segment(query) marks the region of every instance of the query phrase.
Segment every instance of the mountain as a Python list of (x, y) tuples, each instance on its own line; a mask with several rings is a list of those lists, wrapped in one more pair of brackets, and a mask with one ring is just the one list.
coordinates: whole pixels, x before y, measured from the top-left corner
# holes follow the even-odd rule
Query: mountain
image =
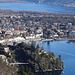
[(61, 5), (61, 3), (65, 4), (66, 2), (66, 4), (70, 3), (74, 3), (75, 1), (75, 0), (0, 0), (1, 1), (6, 1), (4, 2), (8, 1), (6, 2), (10, 1), (8, 2), (15, 1), (23, 1), (28, 2), (41, 3), (52, 3), (52, 4), (56, 3), (60, 3)]
[(61, 5), (71, 6), (75, 6), (75, 0), (17, 0), (20, 1), (24, 1), (37, 3), (41, 3), (48, 4)]
[(71, 3), (75, 2), (74, 0), (17, 0), (20, 1), (25, 1), (37, 3), (41, 2), (42, 3)]
[(73, 6), (75, 6), (75, 0), (0, 0), (0, 2), (23, 2), (36, 3), (49, 4), (60, 5)]

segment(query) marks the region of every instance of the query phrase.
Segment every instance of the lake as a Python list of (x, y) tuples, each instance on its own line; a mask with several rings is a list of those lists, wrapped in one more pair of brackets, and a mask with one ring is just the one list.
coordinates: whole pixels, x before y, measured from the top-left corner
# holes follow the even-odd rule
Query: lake
[[(56, 55), (57, 58), (59, 54), (60, 55), (62, 56), (62, 59), (64, 63), (64, 73), (61, 74), (62, 75), (75, 75), (75, 43), (67, 41), (53, 41), (51, 42), (47, 42), (39, 43), (39, 46), (44, 48), (46, 51), (47, 52), (51, 51), (55, 53)], [(56, 74), (59, 75), (60, 75), (60, 74)]]
[(21, 10), (25, 10), (36, 11), (44, 12), (48, 12), (61, 13), (75, 13), (75, 7), (70, 7), (64, 6), (56, 5), (42, 4), (34, 4), (20, 3), (0, 3), (0, 9), (11, 9), (15, 11)]

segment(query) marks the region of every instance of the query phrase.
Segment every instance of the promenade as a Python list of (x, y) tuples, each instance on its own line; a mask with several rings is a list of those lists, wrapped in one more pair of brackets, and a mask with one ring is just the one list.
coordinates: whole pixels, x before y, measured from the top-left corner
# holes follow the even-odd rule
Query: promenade
[(10, 39), (6, 40), (7, 39), (1, 40), (0, 39), (0, 43), (4, 45), (13, 45), (14, 41), (16, 44), (23, 42), (27, 43), (34, 42), (39, 43), (37, 42), (41, 43), (47, 41), (55, 41), (68, 40), (75, 40), (75, 38), (57, 38), (51, 39), (39, 38), (30, 39), (26, 39), (22, 38), (23, 39), (13, 40), (10, 41)]

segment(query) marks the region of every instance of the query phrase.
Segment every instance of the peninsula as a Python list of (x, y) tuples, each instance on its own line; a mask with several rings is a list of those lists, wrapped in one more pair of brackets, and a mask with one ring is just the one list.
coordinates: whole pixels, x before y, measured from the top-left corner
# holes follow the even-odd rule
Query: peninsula
[[(64, 67), (64, 65), (61, 58), (61, 55), (58, 56), (58, 58), (56, 58), (54, 53), (52, 52), (46, 52), (37, 45), (35, 48), (34, 43), (29, 44), (23, 43), (21, 43), (17, 44), (15, 42), (13, 46), (9, 45), (10, 46), (5, 45), (1, 45), (0, 43), (0, 60), (2, 57), (3, 64), (1, 61), (0, 63), (4, 65), (6, 65), (1, 69), (0, 74), (2, 75), (2, 74), (6, 75), (4, 74), (9, 75), (7, 74), (13, 75), (11, 74), (18, 75), (27, 75), (25, 74), (30, 75), (36, 75), (35, 73), (41, 72), (45, 72), (58, 71), (62, 71)], [(5, 71), (4, 73), (3, 69), (5, 69)], [(0, 68), (2, 67), (0, 64)], [(9, 70), (10, 68), (10, 72), (8, 72)], [(6, 69), (4, 68), (8, 68)]]

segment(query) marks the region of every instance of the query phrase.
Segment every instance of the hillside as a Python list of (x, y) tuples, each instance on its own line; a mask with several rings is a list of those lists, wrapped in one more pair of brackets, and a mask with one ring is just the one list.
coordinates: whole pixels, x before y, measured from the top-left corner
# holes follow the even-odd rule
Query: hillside
[(60, 5), (73, 6), (75, 5), (75, 1), (73, 0), (18, 0), (21, 1), (25, 1), (37, 3), (42, 3), (49, 4)]
[(63, 63), (61, 59), (61, 58), (60, 54), (58, 58), (55, 57), (55, 54), (51, 52), (47, 53), (43, 50), (44, 49), (39, 48), (38, 44), (37, 47), (34, 47), (34, 46), (33, 42), (31, 45), (23, 43), (21, 43), (15, 46), (9, 46), (12, 51), (14, 48), (14, 52), (16, 57), (15, 56), (16, 61), (25, 63), (29, 63), (29, 65), (24, 66), (25, 71), (27, 67), (29, 70), (30, 68), (29, 72), (36, 72), (43, 71), (56, 70), (54, 69), (58, 70), (58, 69), (62, 70), (63, 68)]
[(73, 3), (75, 2), (74, 0), (0, 0), (1, 1), (25, 1), (29, 2), (40, 3), (38, 2), (43, 3), (50, 3), (54, 4), (55, 3), (60, 4), (58, 3), (62, 4), (60, 3), (64, 4), (68, 4)]
[(46, 3), (53, 3), (51, 4), (57, 3), (61, 3), (59, 4), (64, 3), (62, 4), (74, 3), (75, 1), (73, 0), (17, 0), (20, 1), (24, 1), (33, 2), (37, 3), (35, 2), (39, 3), (37, 2)]
[[(36, 75), (35, 72), (45, 72), (43, 71), (47, 72), (48, 71), (61, 70), (59, 71), (63, 70), (63, 64), (60, 54), (58, 58), (56, 58), (54, 53), (50, 52), (47, 53), (37, 45), (37, 46), (36, 48), (32, 42), (31, 46), (30, 44), (23, 43), (19, 43), (19, 44), (11, 46), (11, 45), (8, 46), (10, 50), (11, 55), (8, 54), (10, 53), (6, 53), (3, 49), (5, 46), (0, 44), (0, 55), (2, 55), (6, 57), (5, 61), (7, 58), (8, 63), (8, 64), (5, 64), (7, 63), (3, 62), (4, 60), (2, 57), (3, 61), (1, 59), (0, 62), (0, 75), (13, 75), (10, 73), (14, 73), (14, 75), (17, 75), (15, 74), (20, 75)], [(13, 66), (7, 65), (11, 63), (16, 63), (14, 62), (23, 63), (29, 63), (27, 65), (23, 65), (23, 64), (12, 67)]]
[(73, 0), (0, 0), (0, 2), (6, 3), (7, 2), (13, 3), (14, 2), (18, 2), (21, 3), (19, 2), (30, 3), (36, 3), (49, 4), (60, 5), (71, 6), (75, 6), (75, 1)]
[(16, 73), (16, 69), (13, 67), (9, 65), (7, 65), (0, 57), (0, 75), (14, 75), (12, 74), (17, 75)]

